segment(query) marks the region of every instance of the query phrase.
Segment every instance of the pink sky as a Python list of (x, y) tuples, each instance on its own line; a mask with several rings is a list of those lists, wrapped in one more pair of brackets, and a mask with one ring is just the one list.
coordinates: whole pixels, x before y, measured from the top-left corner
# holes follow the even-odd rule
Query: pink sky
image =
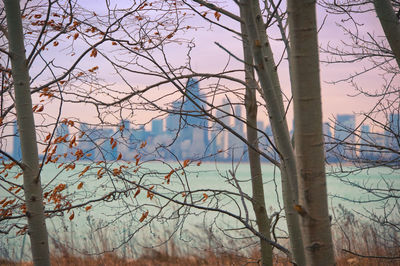
[[(199, 72), (220, 72), (225, 68), (229, 57), (227, 53), (213, 43), (218, 42), (235, 55), (242, 57), (242, 50), (241, 43), (232, 33), (210, 24), (199, 17), (195, 17), (187, 22), (193, 26), (199, 27), (196, 31), (192, 30), (182, 37), (195, 40), (196, 46), (192, 53), (192, 67)], [(343, 83), (332, 85), (325, 82), (343, 78), (356, 70), (360, 70), (364, 66), (352, 64), (331, 65), (321, 64), (321, 74), (324, 120), (327, 121), (338, 114), (359, 112), (368, 110), (374, 103), (375, 99), (360, 97), (347, 97), (355, 92), (349, 84)], [(341, 17), (329, 14), (319, 36), (319, 41), (323, 48), (328, 42), (334, 44), (346, 39), (342, 31), (334, 24), (340, 21)], [(95, 62), (89, 56), (80, 66), (87, 69), (95, 65), (100, 65), (101, 77), (109, 77), (113, 83), (113, 70), (108, 64), (102, 64), (102, 60), (98, 57)], [(185, 45), (172, 45), (167, 54), (171, 63), (177, 66), (186, 60), (182, 51)], [(75, 106), (65, 106), (64, 115), (77, 117), (87, 121), (92, 121), (94, 116), (93, 112), (89, 110), (84, 112)], [(382, 33), (379, 23), (374, 14), (358, 17), (366, 25), (362, 28), (368, 29), (368, 32), (376, 32), (378, 35)], [(285, 58), (279, 67), (280, 79), (284, 92), (290, 96), (290, 87), (287, 63)], [(363, 76), (362, 84), (367, 89), (374, 90), (381, 85), (381, 80), (376, 78), (376, 73), (370, 73)], [(280, 58), (283, 48), (282, 42), (272, 40), (271, 44), (275, 53), (275, 59)], [(222, 15), (219, 22), (239, 31), (238, 23)], [(146, 84), (151, 84), (152, 80), (137, 78), (132, 81), (139, 87), (143, 88)], [(243, 69), (242, 64), (235, 59), (230, 58), (229, 69)], [(319, 22), (321, 23), (326, 14), (323, 9), (319, 7), (318, 12)], [(230, 2), (223, 6), (238, 14), (234, 3)], [(148, 119), (154, 114), (143, 113), (137, 121), (142, 123), (144, 118)], [(267, 31), (274, 38), (279, 38), (279, 34), (276, 28)], [(289, 128), (292, 124), (292, 113), (291, 110), (288, 114)], [(126, 87), (121, 81), (116, 80), (116, 87)], [(95, 10), (101, 13), (102, 7), (96, 3)], [(239, 84), (225, 83), (237, 89)], [(260, 120), (265, 120), (265, 115), (260, 114)], [(208, 17), (215, 20), (212, 12)], [(326, 59), (326, 55), (321, 55), (321, 59)], [(159, 95), (160, 91), (155, 91), (155, 95)], [(202, 86), (207, 85), (202, 82)], [(265, 121), (264, 124), (269, 124)]]

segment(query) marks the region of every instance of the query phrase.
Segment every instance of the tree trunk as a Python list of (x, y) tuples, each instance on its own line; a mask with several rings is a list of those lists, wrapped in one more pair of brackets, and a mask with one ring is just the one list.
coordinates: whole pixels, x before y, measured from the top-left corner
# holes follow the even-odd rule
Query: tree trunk
[[(257, 115), (256, 89), (258, 85), (254, 77), (253, 60), (247, 37), (246, 27), (242, 23), (241, 27), (243, 48), (245, 65), (245, 77), (246, 85), (245, 102), (247, 129), (247, 138), (248, 142), (258, 149)], [(252, 203), (256, 218), (256, 222), (258, 227), (258, 231), (267, 238), (270, 239), (270, 220), (267, 215), (263, 184), (260, 158), (260, 154), (253, 149), (248, 147), (249, 160), (252, 185)], [(272, 247), (264, 240), (260, 239), (261, 261), (262, 265), (273, 265), (273, 260)]]
[(374, 4), (376, 13), (379, 19), (384, 32), (390, 46), (395, 57), (398, 66), (400, 69), (400, 23), (399, 19), (396, 15), (390, 0), (373, 0)]
[(32, 256), (34, 264), (42, 266), (50, 265), (49, 254), (48, 237), (45, 222), (44, 210), (41, 184), (39, 176), (39, 162), (35, 126), (32, 108), (32, 101), (30, 91), (30, 82), (25, 53), (22, 24), (21, 18), (19, 1), (15, 0), (4, 0), (5, 5), (8, 29), (10, 58), (12, 66), (12, 75), (14, 83), (15, 95), (15, 103), (17, 114), (17, 120), (19, 131), (22, 156), (24, 186), (25, 198), (26, 202), (29, 234), (31, 242)]
[(334, 265), (335, 263), (328, 208), (325, 169), (324, 143), (322, 131), (322, 118), (321, 95), (319, 72), (319, 64), (315, 0), (288, 0), (288, 7), (289, 30), (291, 45), (291, 56), (293, 80), (292, 84), (294, 104), (295, 134), (295, 147), (297, 163), (297, 167), (299, 174), (299, 204), (296, 209), (301, 219), (301, 225), (307, 265)]
[(291, 247), (294, 259), (297, 265), (305, 265), (305, 260), (301, 233), (298, 216), (293, 207), (297, 204), (297, 174), (295, 158), (289, 135), (283, 102), (281, 89), (276, 67), (266, 33), (258, 1), (254, 0), (248, 1), (241, 0), (242, 17), (246, 25), (256, 70), (258, 75), (263, 92), (263, 96), (266, 103), (269, 117), (274, 137), (274, 141), (279, 153), (281, 164), (282, 193), (287, 221)]

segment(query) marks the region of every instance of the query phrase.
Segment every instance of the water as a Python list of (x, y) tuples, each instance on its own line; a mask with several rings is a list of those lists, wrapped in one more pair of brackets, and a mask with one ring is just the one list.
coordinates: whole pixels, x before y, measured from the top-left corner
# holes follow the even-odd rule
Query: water
[[(238, 216), (254, 225), (252, 208), (249, 201), (240, 195), (251, 195), (249, 165), (245, 163), (239, 165), (226, 163), (204, 163), (192, 162), (183, 170), (177, 170), (170, 174), (170, 184), (165, 178), (172, 169), (179, 168), (179, 164), (169, 164), (157, 161), (141, 164), (139, 169), (133, 164), (126, 164), (126, 168), (121, 168), (121, 164), (93, 165), (84, 175), (80, 175), (86, 166), (78, 164), (74, 170), (61, 171), (64, 167), (46, 166), (42, 174), (42, 182), (44, 186), (44, 192), (50, 192), (60, 184), (66, 184), (66, 188), (61, 194), (67, 198), (61, 201), (64, 207), (70, 198), (72, 205), (80, 205), (80, 207), (47, 220), (48, 229), (53, 244), (60, 240), (66, 245), (81, 252), (94, 253), (101, 252), (101, 249), (111, 250), (116, 244), (133, 241), (140, 246), (147, 246), (161, 243), (174, 233), (189, 244), (195, 232), (201, 233), (206, 227), (215, 233), (222, 232), (226, 234), (237, 233), (243, 224), (231, 216)], [(378, 168), (353, 175), (327, 175), (327, 185), (329, 196), (330, 212), (334, 215), (339, 204), (356, 213), (372, 212), (378, 215), (384, 214), (393, 202), (390, 200), (376, 201), (385, 197), (385, 189), (389, 186), (397, 189), (400, 184), (399, 176), (389, 170)], [(262, 166), (266, 203), (269, 215), (276, 213), (283, 214), (279, 171), (269, 163)], [(17, 259), (23, 258), (28, 259), (27, 243), (23, 250), (21, 247), (25, 236), (16, 236), (14, 230), (0, 240), (0, 255)], [(278, 234), (284, 235), (285, 227), (284, 219), (278, 221)], [(360, 185), (372, 189), (384, 189), (380, 192), (372, 195), (368, 189), (359, 189)], [(54, 210), (55, 204), (47, 201), (46, 210)], [(2, 221), (3, 228), (16, 221)], [(2, 189), (0, 199), (10, 195)], [(136, 184), (143, 186), (136, 198), (137, 189)], [(392, 215), (398, 217), (399, 212), (398, 207)], [(99, 244), (104, 238), (112, 241)], [(184, 206), (173, 202), (178, 201), (188, 205)], [(20, 225), (24, 224), (25, 220), (19, 220)], [(153, 187), (150, 192), (143, 189)], [(99, 178), (99, 169), (103, 176)], [(21, 177), (16, 182), (23, 182)], [(69, 220), (73, 212), (74, 218)], [(159, 233), (163, 232), (162, 240)], [(77, 189), (82, 181), (82, 187)], [(123, 247), (120, 251), (126, 251)]]

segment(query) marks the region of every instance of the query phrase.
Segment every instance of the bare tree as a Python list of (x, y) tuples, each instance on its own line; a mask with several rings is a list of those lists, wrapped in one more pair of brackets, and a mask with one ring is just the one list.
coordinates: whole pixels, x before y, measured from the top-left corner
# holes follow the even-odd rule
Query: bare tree
[(9, 45), (9, 52), (12, 69), (12, 75), (14, 84), (15, 100), (22, 155), (22, 162), (17, 164), (22, 168), (24, 181), (23, 184), (25, 194), (26, 210), (26, 214), (28, 221), (30, 241), (31, 239), (32, 254), (34, 265), (50, 265), (48, 238), (44, 214), (42, 190), (39, 168), (38, 150), (37, 146), (35, 125), (32, 108), (32, 103), (30, 91), (30, 86), (29, 75), (26, 57), (19, 1), (4, 1), (7, 20)]
[[(375, 102), (372, 107), (352, 116), (353, 120), (349, 123), (340, 119), (332, 119), (332, 128), (336, 132), (334, 136), (327, 137), (327, 149), (328, 161), (339, 163), (339, 167), (331, 166), (330, 174), (338, 178), (343, 182), (367, 194), (367, 198), (345, 198), (339, 195), (334, 196), (344, 200), (358, 204), (375, 202), (383, 212), (365, 206), (363, 212), (354, 212), (362, 219), (367, 219), (371, 227), (379, 233), (381, 244), (395, 249), (399, 246), (392, 239), (392, 235), (398, 232), (398, 219), (399, 215), (398, 198), (398, 192), (392, 180), (398, 173), (399, 157), (398, 149), (399, 137), (398, 125), (399, 115), (399, 77), (398, 50), (398, 17), (395, 12), (399, 7), (398, 1), (346, 1), (340, 2), (322, 1), (322, 5), (330, 13), (342, 16), (342, 20), (338, 25), (350, 39), (339, 46), (328, 45), (321, 50), (327, 56), (323, 61), (333, 66), (342, 65), (353, 65), (355, 70), (341, 79), (328, 81), (333, 84), (347, 83), (354, 88), (354, 97), (367, 97)], [(380, 21), (383, 30), (370, 31), (362, 22), (366, 17), (378, 25)], [(361, 256), (368, 256), (372, 259), (377, 254), (368, 254), (348, 245), (345, 252), (352, 252)], [(372, 78), (378, 82), (378, 87), (362, 82)], [(369, 178), (370, 173), (375, 173), (374, 182), (369, 183), (364, 180)], [(364, 176), (363, 181), (352, 178), (353, 173)], [(351, 163), (351, 167), (344, 167), (341, 163)], [(389, 254), (388, 259), (394, 258)], [(382, 259), (385, 256), (376, 256)], [(379, 20), (375, 19), (376, 14)]]

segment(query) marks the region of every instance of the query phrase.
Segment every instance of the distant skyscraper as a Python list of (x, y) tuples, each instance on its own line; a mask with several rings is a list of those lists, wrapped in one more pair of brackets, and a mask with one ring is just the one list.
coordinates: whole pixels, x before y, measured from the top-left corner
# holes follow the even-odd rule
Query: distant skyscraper
[[(184, 101), (182, 107), (182, 114), (184, 122), (184, 125), (181, 131), (181, 136), (182, 140), (188, 140), (192, 141), (193, 137), (193, 127), (200, 127), (204, 126), (205, 121), (205, 117), (203, 116), (201, 110), (197, 107), (203, 105), (201, 100), (203, 97), (200, 92), (199, 84), (196, 79), (190, 78), (187, 83), (185, 91), (188, 96), (184, 98)], [(204, 141), (202, 139), (196, 141)]]
[(175, 101), (173, 104), (172, 108), (171, 113), (169, 113), (166, 119), (166, 130), (168, 134), (174, 134), (178, 130), (179, 126), (180, 115), (181, 101)]
[(162, 134), (163, 132), (163, 120), (161, 119), (153, 119), (151, 125), (152, 123), (152, 130), (151, 132), (153, 136), (157, 136)]
[(387, 130), (385, 144), (392, 148), (396, 150), (399, 150), (400, 135), (400, 120), (399, 113), (390, 113), (388, 117), (388, 123), (389, 129)]
[[(233, 149), (234, 153), (234, 158), (236, 159), (240, 159), (243, 154), (245, 146), (245, 145), (240, 139), (230, 132), (228, 135), (228, 139), (229, 147)], [(244, 135), (243, 126), (243, 122), (240, 121), (241, 117), (241, 105), (236, 105), (234, 109), (235, 111), (234, 116), (235, 114), (234, 121), (233, 130), (238, 134), (243, 137)]]
[(94, 158), (97, 157), (96, 155), (98, 151), (96, 148), (96, 143), (95, 145), (94, 141), (99, 138), (99, 133), (96, 128), (91, 128), (88, 124), (82, 123), (80, 125), (80, 133), (84, 133), (83, 137), (76, 141), (80, 142), (79, 143), (77, 148), (81, 149), (84, 153), (90, 153), (94, 155), (93, 159)]
[(113, 148), (111, 143), (110, 140), (114, 133), (115, 133), (113, 129), (111, 128), (103, 128), (101, 129), (99, 128), (95, 131), (99, 134), (98, 135), (96, 139), (96, 143), (100, 146), (100, 160), (104, 160), (104, 159), (109, 161), (116, 160), (118, 156), (118, 149), (115, 147)]
[[(228, 131), (221, 126), (222, 125), (216, 124), (215, 128), (217, 132), (216, 133), (216, 146), (217, 150), (226, 150), (228, 147)], [(222, 104), (222, 105), (216, 113), (216, 117), (222, 122), (227, 125), (230, 126), (230, 118), (229, 116), (230, 108), (226, 99), (225, 98)], [(227, 156), (227, 154), (223, 153), (218, 156), (222, 159), (225, 159)]]
[(328, 122), (324, 122), (323, 125), (323, 133), (325, 137), (325, 139), (330, 139), (332, 136), (331, 128), (329, 123)]
[(344, 158), (349, 158), (353, 157), (354, 147), (352, 146), (345, 146), (344, 143), (355, 143), (355, 138), (353, 132), (355, 129), (355, 115), (347, 114), (337, 115), (336, 123), (334, 128), (335, 132), (335, 140), (338, 144), (335, 150), (337, 154), (346, 157)]
[(12, 157), (17, 160), (21, 160), (22, 158), (20, 139), (19, 137), (18, 128), (17, 122), (15, 121), (13, 128), (13, 148)]
[[(56, 138), (59, 137), (63, 137), (67, 135), (69, 135), (69, 130), (68, 125), (67, 125), (63, 123), (59, 123), (57, 128), (56, 131)], [(59, 143), (61, 144), (57, 145), (57, 154), (64, 155), (64, 154), (69, 152), (69, 146), (68, 148), (69, 143)], [(68, 137), (65, 139), (68, 140)]]
[[(199, 83), (196, 79), (190, 78), (187, 83), (185, 93), (186, 91), (187, 96), (185, 96), (183, 101), (181, 113), (182, 113), (182, 127), (180, 133), (179, 140), (181, 143), (185, 142), (185, 145), (181, 145), (182, 149), (185, 149), (186, 147), (190, 147), (191, 150), (183, 154), (189, 155), (190, 154), (199, 154), (203, 153), (206, 149), (209, 143), (208, 136), (208, 121), (205, 116), (200, 107), (204, 106), (203, 100), (205, 98), (200, 91)], [(195, 144), (195, 146), (190, 146)]]
[(335, 139), (341, 141), (354, 142), (354, 135), (351, 133), (354, 131), (355, 127), (355, 115), (348, 114), (344, 114), (342, 115), (337, 115), (337, 117), (335, 127)]

